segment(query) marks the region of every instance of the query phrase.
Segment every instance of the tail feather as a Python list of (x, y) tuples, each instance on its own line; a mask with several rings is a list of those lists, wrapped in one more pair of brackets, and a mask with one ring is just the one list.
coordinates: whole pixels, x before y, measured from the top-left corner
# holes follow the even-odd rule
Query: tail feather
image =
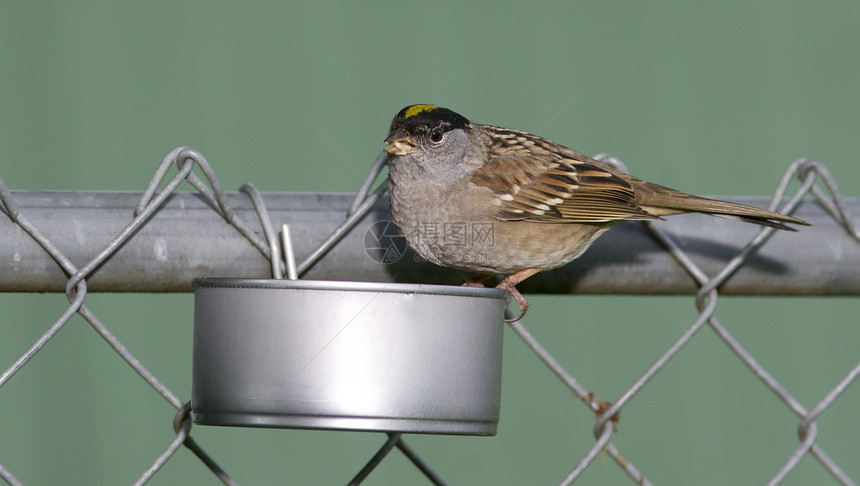
[[(740, 216), (732, 214), (706, 213), (711, 215), (742, 222), (752, 223), (787, 231), (797, 231), (797, 229), (771, 219), (761, 219), (745, 216)], [(801, 220), (796, 220), (798, 224), (809, 225), (809, 224)]]
[(810, 226), (806, 221), (779, 213), (767, 210), (730, 202), (695, 196), (644, 181), (633, 179), (637, 199), (636, 203), (651, 214), (659, 216), (691, 212), (698, 212), (740, 221), (758, 224), (784, 230), (797, 231), (782, 223)]

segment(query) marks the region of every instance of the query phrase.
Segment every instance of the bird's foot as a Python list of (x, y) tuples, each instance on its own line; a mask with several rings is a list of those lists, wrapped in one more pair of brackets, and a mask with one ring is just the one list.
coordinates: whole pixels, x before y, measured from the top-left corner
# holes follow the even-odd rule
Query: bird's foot
[(522, 281), (540, 271), (540, 269), (528, 268), (507, 277), (500, 282), (495, 288), (505, 289), (515, 300), (519, 304), (520, 314), (515, 318), (509, 319), (505, 319), (505, 322), (515, 322), (521, 320), (524, 316), (529, 308), (529, 301), (516, 289), (516, 285), (522, 282)]
[(486, 286), (482, 283), (492, 275), (486, 274), (476, 274), (460, 286), (469, 287), (473, 287), (482, 288)]
[(518, 321), (522, 319), (526, 313), (530, 305), (526, 298), (518, 291), (514, 285), (507, 285), (503, 286), (504, 281), (495, 288), (502, 288), (506, 290), (516, 301), (519, 305), (520, 314), (514, 318), (506, 318), (504, 322), (514, 322)]

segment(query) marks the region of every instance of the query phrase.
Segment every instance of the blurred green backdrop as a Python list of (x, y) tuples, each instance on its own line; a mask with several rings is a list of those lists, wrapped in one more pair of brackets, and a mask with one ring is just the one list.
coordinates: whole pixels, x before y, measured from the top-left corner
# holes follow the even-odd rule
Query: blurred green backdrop
[[(860, 195), (855, 157), (860, 150), (860, 28), (860, 4), (849, 2), (557, 2), (243, 2), (0, 2), (0, 175), (11, 189), (142, 190), (163, 156), (176, 145), (189, 145), (204, 153), (229, 191), (251, 181), (262, 191), (354, 191), (380, 149), (391, 117), (406, 104), (425, 102), (451, 107), (476, 121), (529, 130), (589, 153), (608, 152), (624, 160), (637, 176), (696, 193), (716, 195), (767, 195), (792, 159), (813, 156), (828, 165), (846, 195)], [(112, 353), (80, 318), (76, 318), (0, 391), (0, 462), (27, 484), (128, 484), (169, 444), (173, 410)], [(796, 447), (797, 418), (758, 383), (709, 330), (704, 330), (623, 412), (614, 443), (655, 484), (761, 484), (773, 475)], [(592, 445), (592, 416), (511, 333), (507, 333), (501, 426), (495, 438), (409, 436), (407, 440), (444, 479), (454, 484), (556, 484)], [(692, 297), (619, 297), (535, 296), (526, 324), (576, 377), (602, 399), (615, 399), (697, 316)], [(717, 315), (770, 372), (809, 409), (858, 361), (860, 333), (854, 299), (721, 298)], [(342, 484), (352, 477), (385, 439), (381, 434), (198, 427), (192, 435), (241, 484)], [(190, 398), (192, 295), (100, 295), (90, 295), (86, 303), (135, 355), (176, 393)], [(0, 370), (12, 363), (63, 311), (64, 295), (0, 294)], [(860, 426), (855, 415), (860, 393), (856, 385), (819, 420), (819, 443), (856, 481), (860, 476)], [(151, 484), (218, 484), (215, 478), (184, 449), (167, 463)], [(395, 450), (365, 484), (423, 484), (421, 475)], [(825, 484), (832, 480), (811, 458), (805, 458), (784, 484)], [(582, 484), (626, 484), (627, 478), (609, 461), (586, 470)]]

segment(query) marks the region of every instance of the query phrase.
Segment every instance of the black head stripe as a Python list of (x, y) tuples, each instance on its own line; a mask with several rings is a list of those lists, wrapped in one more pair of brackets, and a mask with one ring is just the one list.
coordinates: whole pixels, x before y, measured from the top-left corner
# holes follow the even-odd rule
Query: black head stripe
[(470, 123), (468, 119), (451, 110), (433, 105), (421, 104), (409, 106), (400, 111), (395, 117), (392, 123), (393, 127), (403, 128), (408, 132), (414, 132), (414, 128), (419, 127), (435, 127), (442, 126), (443, 130), (447, 131), (459, 128), (466, 128)]

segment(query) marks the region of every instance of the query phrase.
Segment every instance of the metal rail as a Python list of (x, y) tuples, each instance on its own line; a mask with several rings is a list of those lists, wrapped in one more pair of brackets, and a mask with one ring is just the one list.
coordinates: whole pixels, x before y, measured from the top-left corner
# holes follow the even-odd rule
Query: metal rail
[[(183, 192), (171, 194), (148, 222), (87, 280), (88, 291), (165, 292), (189, 292), (194, 277), (270, 278), (272, 266), (262, 253), (232, 227), (199, 193)], [(778, 231), (720, 290), (721, 295), (860, 295), (860, 247), (820, 204), (810, 199), (801, 203), (793, 215), (813, 224), (796, 232)], [(698, 288), (693, 280), (640, 223), (621, 223), (596, 242), (582, 258), (562, 268), (537, 275), (521, 285), (522, 291), (535, 293), (622, 294), (695, 294)], [(142, 195), (136, 192), (11, 191), (21, 211), (76, 265), (89, 261), (129, 222)], [(382, 199), (322, 259), (302, 276), (307, 279), (416, 282), (460, 284), (466, 275), (416, 260), (389, 221), (387, 200)], [(355, 196), (351, 194), (302, 193), (262, 193), (262, 197), (275, 227), (290, 224), (297, 259), (304, 259), (342, 223)], [(68, 278), (34, 240), (9, 218), (0, 216), (0, 292), (64, 292)], [(681, 215), (657, 224), (707, 273), (717, 272), (760, 229), (756, 226), (702, 215)], [(226, 197), (238, 217), (260, 236), (263, 231), (249, 197), (232, 191)], [(760, 207), (767, 206), (768, 198), (737, 197), (724, 199)], [(860, 198), (846, 198), (848, 214), (860, 214)]]

